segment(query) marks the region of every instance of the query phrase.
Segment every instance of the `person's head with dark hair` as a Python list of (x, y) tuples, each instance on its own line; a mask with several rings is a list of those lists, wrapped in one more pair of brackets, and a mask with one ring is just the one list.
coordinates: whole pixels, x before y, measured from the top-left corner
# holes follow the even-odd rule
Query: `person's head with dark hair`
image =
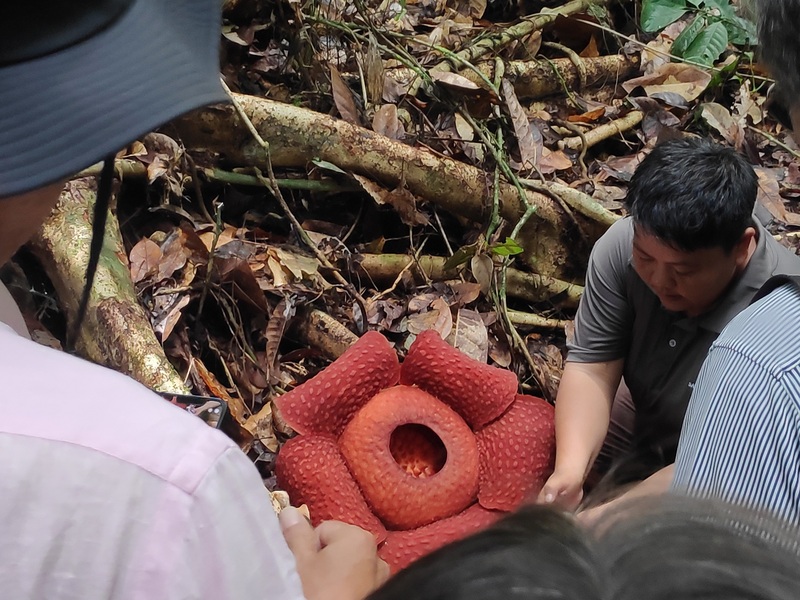
[(757, 195), (757, 178), (753, 168), (744, 157), (729, 147), (719, 145), (708, 139), (692, 137), (666, 141), (656, 146), (641, 163), (631, 179), (626, 198), (626, 205), (638, 229), (656, 237), (678, 250), (691, 251), (719, 246), (728, 253), (739, 243), (746, 229), (752, 225), (752, 217)]
[(636, 600), (709, 599), (788, 600), (797, 598), (800, 590), (800, 530), (770, 514), (719, 501), (676, 497), (655, 497), (634, 502), (622, 507), (605, 521), (596, 525), (596, 554), (601, 570), (608, 575), (605, 597), (616, 600)]
[(759, 58), (764, 62), (777, 84), (777, 90), (780, 101), (788, 110), (794, 132), (795, 138), (800, 138), (800, 63), (800, 42), (797, 35), (800, 30), (800, 0), (756, 0), (758, 19)]
[(572, 599), (637, 600), (708, 599), (787, 600), (796, 598), (800, 585), (800, 560), (797, 530), (769, 516), (721, 503), (677, 498), (637, 501), (608, 516), (592, 530), (581, 530), (570, 515), (549, 507), (527, 507), (486, 530), (445, 547), (404, 569), (371, 595), (368, 600), (414, 600)]
[(634, 223), (633, 265), (637, 273), (659, 298), (667, 310), (696, 316), (709, 310), (735, 278), (744, 271), (755, 248), (757, 237), (753, 216), (757, 192), (757, 178), (751, 165), (735, 151), (701, 138), (686, 138), (661, 142), (639, 165), (629, 185), (626, 203)]
[(493, 526), (426, 556), (394, 576), (388, 584), (373, 593), (369, 600), (499, 600), (541, 600), (557, 598), (568, 600), (600, 600), (602, 583), (595, 572), (595, 556), (584, 533), (571, 516), (551, 507), (542, 505), (528, 507), (503, 519)]

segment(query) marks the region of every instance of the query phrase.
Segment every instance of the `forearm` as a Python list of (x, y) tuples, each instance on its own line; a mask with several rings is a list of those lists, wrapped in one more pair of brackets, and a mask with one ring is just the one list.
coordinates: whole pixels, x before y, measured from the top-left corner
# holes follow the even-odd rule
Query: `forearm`
[(560, 386), (555, 408), (556, 450), (556, 471), (572, 473), (584, 479), (602, 445), (608, 430), (612, 402), (621, 377), (622, 360), (601, 363), (567, 363)]

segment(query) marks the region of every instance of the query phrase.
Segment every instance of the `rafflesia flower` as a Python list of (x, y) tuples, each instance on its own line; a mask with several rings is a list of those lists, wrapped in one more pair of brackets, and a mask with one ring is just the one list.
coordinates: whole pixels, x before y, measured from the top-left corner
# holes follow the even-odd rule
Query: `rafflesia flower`
[(513, 373), (475, 361), (443, 341), (435, 331), (425, 331), (417, 337), (401, 366), (391, 345), (379, 332), (369, 332), (320, 374), (275, 401), (283, 419), (300, 434), (286, 442), (279, 452), (276, 469), (278, 484), (289, 493), (294, 503), (307, 503), (314, 523), (334, 518), (357, 525), (373, 533), (381, 546), (379, 552), (395, 572), (426, 553), (489, 524), (538, 492), (553, 469), (555, 443), (552, 406), (540, 398), (516, 394), (517, 380)]

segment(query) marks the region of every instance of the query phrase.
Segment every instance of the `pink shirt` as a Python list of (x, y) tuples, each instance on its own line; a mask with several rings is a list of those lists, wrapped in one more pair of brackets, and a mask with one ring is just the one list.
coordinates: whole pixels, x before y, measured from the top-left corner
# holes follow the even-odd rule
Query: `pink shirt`
[(18, 311), (4, 310), (0, 304), (0, 432), (0, 596), (16, 600), (38, 600), (303, 599), (300, 582), (259, 474), (247, 457), (226, 437), (123, 375), (26, 340), (4, 323), (17, 322)]

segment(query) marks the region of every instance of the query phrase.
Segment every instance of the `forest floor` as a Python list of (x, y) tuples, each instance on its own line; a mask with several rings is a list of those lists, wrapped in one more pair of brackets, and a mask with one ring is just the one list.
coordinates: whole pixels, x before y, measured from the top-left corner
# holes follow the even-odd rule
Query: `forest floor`
[[(296, 1), (228, 0), (222, 35), (223, 77), (238, 108), (211, 108), (186, 116), (120, 152), (117, 210), (122, 252), (117, 252), (156, 340), (188, 392), (227, 400), (231, 416), (225, 427), (268, 476), (286, 429), (272, 413), (271, 399), (314, 375), (368, 329), (383, 332), (402, 356), (418, 332), (432, 328), (470, 356), (515, 371), (524, 391), (553, 400), (590, 247), (608, 226), (622, 215), (626, 184), (639, 162), (658, 141), (684, 135), (707, 135), (744, 153), (756, 168), (771, 231), (785, 246), (796, 247), (800, 236), (800, 155), (768, 94), (772, 83), (755, 61), (753, 23), (725, 0), (620, 2), (523, 3), (518, 6), (483, 0), (318, 0)], [(2, 276), (22, 304), (36, 338), (61, 346), (70, 312), (63, 304), (68, 282), (47, 282), (38, 261), (51, 261), (35, 248), (22, 251)], [(137, 376), (136, 368), (90, 349), (83, 353)]]

